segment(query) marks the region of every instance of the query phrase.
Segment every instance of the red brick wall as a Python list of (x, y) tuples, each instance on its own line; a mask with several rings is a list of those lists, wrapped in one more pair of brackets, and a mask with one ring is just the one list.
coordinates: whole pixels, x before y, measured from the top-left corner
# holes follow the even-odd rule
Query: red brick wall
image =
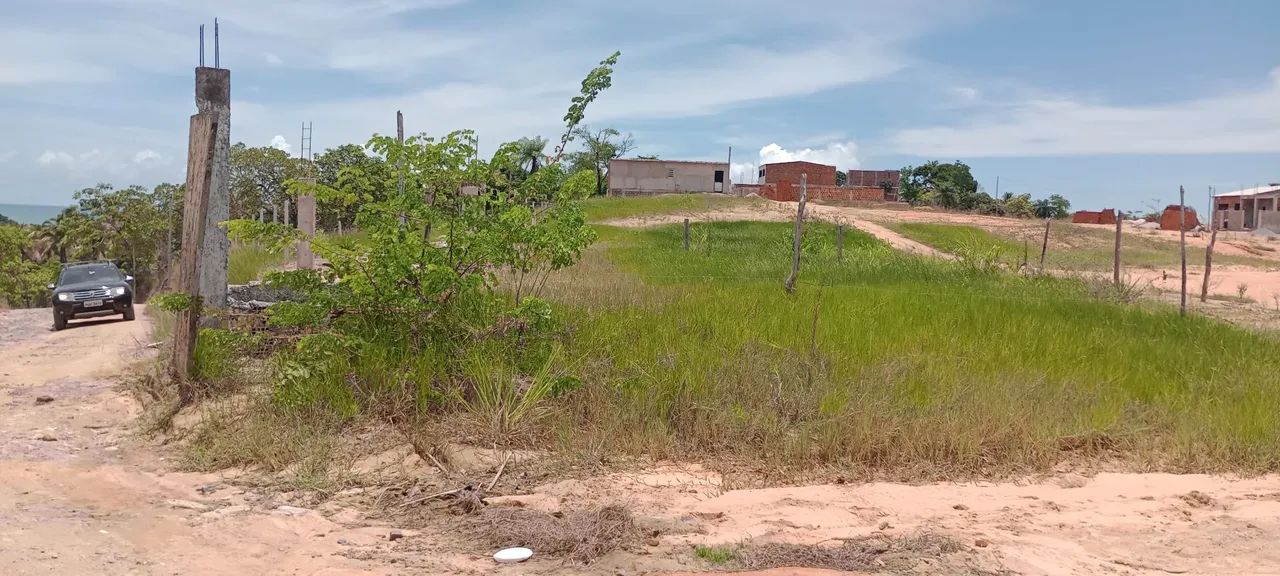
[[(1072, 223), (1101, 224), (1107, 224), (1114, 225), (1116, 222), (1116, 214), (1114, 209), (1106, 209), (1100, 212), (1088, 211), (1077, 211), (1072, 216)], [(1176, 226), (1176, 216), (1174, 220)]]
[(888, 182), (893, 186), (885, 200), (896, 201), (900, 190), (900, 174), (898, 170), (849, 170), (847, 174), (848, 178), (847, 185), (854, 187), (879, 187), (882, 182)]
[[(1178, 230), (1179, 217), (1180, 211), (1179, 206), (1175, 205), (1169, 205), (1162, 213), (1160, 221), (1160, 227), (1164, 230)], [(1200, 224), (1196, 213), (1194, 209), (1188, 207), (1186, 210), (1186, 218), (1184, 225), (1187, 230)]]
[[(843, 187), (814, 185), (809, 184), (806, 191), (809, 200), (817, 202), (881, 202), (885, 200), (883, 190), (878, 187)], [(786, 182), (754, 186), (752, 190), (743, 192), (744, 194), (754, 192), (765, 198), (777, 201), (790, 202), (795, 202), (799, 200), (800, 187)]]
[(1075, 212), (1072, 216), (1072, 222), (1079, 224), (1099, 224), (1100, 222), (1101, 212), (1086, 211), (1082, 210)]
[(796, 186), (800, 185), (801, 175), (807, 173), (807, 181), (810, 186), (836, 186), (836, 167), (809, 162), (797, 161), (769, 164), (765, 165), (765, 184), (774, 184), (789, 183)]

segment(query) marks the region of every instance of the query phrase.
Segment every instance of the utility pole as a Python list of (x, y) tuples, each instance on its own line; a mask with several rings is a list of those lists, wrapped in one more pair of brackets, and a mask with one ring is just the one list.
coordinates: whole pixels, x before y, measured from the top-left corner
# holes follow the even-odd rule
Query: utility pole
[(226, 231), (219, 224), (230, 219), (229, 175), (231, 79), (229, 70), (220, 67), (220, 44), (218, 24), (215, 19), (214, 34), (214, 68), (203, 67), (203, 27), (201, 27), (201, 66), (196, 69), (195, 98), (198, 112), (216, 115), (216, 137), (213, 147), (212, 164), (202, 246), (200, 252), (201, 264), (199, 268), (199, 292), (208, 308), (220, 310), (226, 307), (227, 272), (230, 241)]

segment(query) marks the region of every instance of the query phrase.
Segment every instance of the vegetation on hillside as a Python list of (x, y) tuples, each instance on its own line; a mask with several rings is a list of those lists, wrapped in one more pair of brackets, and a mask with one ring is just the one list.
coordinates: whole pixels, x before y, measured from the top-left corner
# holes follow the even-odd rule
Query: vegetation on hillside
[(986, 214), (1024, 218), (1034, 217), (1045, 218), (1064, 218), (1070, 215), (1070, 202), (1060, 195), (1054, 194), (1040, 200), (1033, 200), (1030, 194), (1005, 193), (999, 199), (984, 192), (973, 176), (968, 165), (959, 161), (948, 164), (932, 161), (921, 165), (904, 167), (900, 172), (900, 199), (915, 205), (937, 206), (941, 208)]

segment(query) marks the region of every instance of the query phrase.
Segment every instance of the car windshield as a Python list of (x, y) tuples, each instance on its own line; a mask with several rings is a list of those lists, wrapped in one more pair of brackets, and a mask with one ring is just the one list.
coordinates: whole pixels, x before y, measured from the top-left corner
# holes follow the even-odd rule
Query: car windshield
[(121, 278), (119, 271), (113, 266), (101, 265), (99, 266), (82, 266), (70, 268), (63, 271), (61, 275), (59, 285), (64, 285), (95, 281), (112, 282), (119, 281)]

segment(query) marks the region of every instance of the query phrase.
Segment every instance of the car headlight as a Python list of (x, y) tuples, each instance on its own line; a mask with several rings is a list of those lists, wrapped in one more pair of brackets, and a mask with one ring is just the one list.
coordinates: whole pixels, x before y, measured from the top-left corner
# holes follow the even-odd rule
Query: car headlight
[(111, 289), (111, 294), (114, 296), (120, 296), (124, 295), (125, 291), (125, 287), (116, 287)]
[(64, 302), (72, 300), (72, 295), (69, 293), (60, 293), (56, 296), (58, 300)]

